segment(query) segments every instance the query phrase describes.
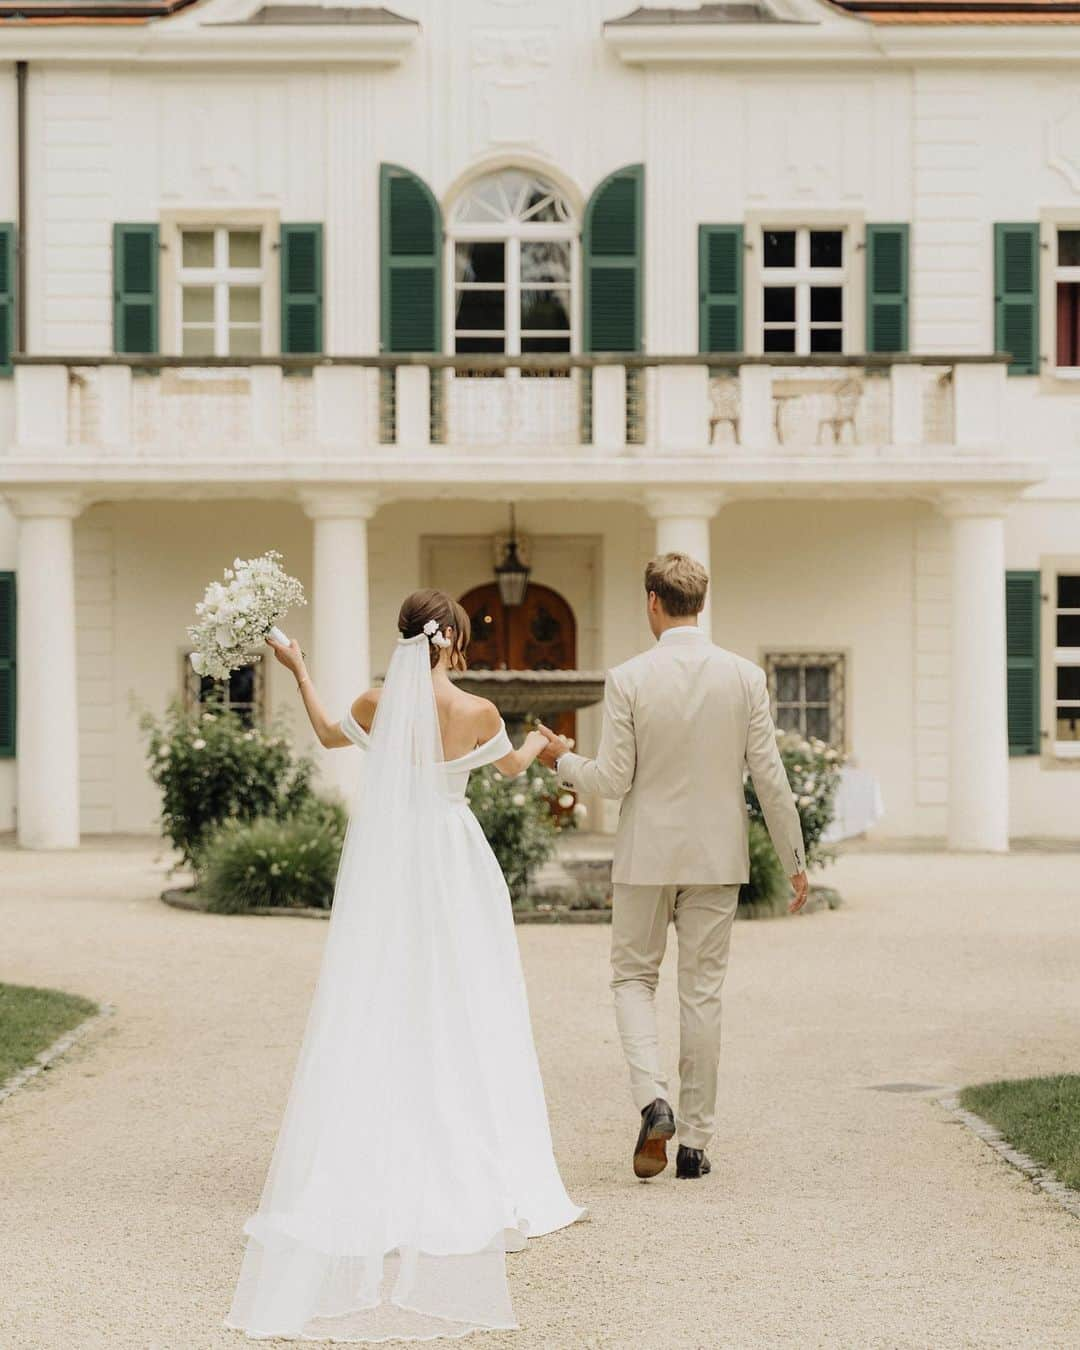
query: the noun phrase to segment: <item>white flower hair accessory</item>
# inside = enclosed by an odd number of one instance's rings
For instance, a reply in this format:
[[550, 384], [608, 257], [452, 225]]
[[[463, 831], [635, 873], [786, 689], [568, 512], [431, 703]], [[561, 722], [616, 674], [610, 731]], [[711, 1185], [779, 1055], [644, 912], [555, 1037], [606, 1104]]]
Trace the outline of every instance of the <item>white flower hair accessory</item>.
[[452, 645], [451, 641], [440, 629], [438, 622], [434, 619], [429, 621], [424, 625], [423, 632], [428, 638], [431, 644], [441, 648], [448, 648]]

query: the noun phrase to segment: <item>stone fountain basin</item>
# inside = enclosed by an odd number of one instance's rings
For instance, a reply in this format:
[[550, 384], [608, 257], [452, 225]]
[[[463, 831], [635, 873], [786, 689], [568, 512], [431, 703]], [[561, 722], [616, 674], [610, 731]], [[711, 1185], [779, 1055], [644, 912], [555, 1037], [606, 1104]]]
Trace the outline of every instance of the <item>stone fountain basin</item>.
[[465, 691], [491, 700], [506, 718], [519, 722], [530, 715], [544, 719], [555, 714], [575, 711], [598, 703], [603, 697], [605, 677], [603, 672], [568, 670], [545, 671], [472, 670], [453, 674], [453, 681]]

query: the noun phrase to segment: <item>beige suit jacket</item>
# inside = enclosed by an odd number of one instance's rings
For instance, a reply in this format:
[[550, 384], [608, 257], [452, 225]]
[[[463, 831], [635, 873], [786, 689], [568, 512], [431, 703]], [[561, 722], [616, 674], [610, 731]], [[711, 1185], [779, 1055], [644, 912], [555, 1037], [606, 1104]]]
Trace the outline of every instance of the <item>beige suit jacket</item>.
[[570, 752], [558, 759], [559, 779], [566, 788], [622, 801], [612, 870], [614, 882], [643, 885], [735, 884], [748, 880], [748, 819], [743, 787], [744, 767], [748, 767], [775, 848], [789, 876], [805, 869], [805, 853], [799, 817], [777, 746], [764, 672], [751, 662], [715, 645], [696, 626], [667, 629], [656, 646], [611, 670], [607, 677], [601, 742], [595, 760]]

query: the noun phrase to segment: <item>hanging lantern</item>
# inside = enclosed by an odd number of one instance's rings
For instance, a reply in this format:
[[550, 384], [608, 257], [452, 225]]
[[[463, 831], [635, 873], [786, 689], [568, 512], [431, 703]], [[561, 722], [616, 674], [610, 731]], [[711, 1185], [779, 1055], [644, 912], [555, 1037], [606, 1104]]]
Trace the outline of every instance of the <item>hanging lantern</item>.
[[503, 559], [494, 569], [497, 586], [503, 606], [509, 608], [520, 606], [524, 601], [530, 577], [530, 570], [518, 556], [514, 508], [511, 504], [511, 515], [510, 536]]

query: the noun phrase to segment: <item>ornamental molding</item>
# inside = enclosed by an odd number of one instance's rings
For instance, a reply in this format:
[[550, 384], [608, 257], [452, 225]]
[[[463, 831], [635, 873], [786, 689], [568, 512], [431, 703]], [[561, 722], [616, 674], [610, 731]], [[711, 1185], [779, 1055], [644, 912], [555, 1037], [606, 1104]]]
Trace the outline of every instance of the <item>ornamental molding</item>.
[[1074, 193], [1080, 193], [1080, 94], [1072, 89], [1061, 92], [1045, 115], [1044, 130], [1047, 166], [1062, 177]]

